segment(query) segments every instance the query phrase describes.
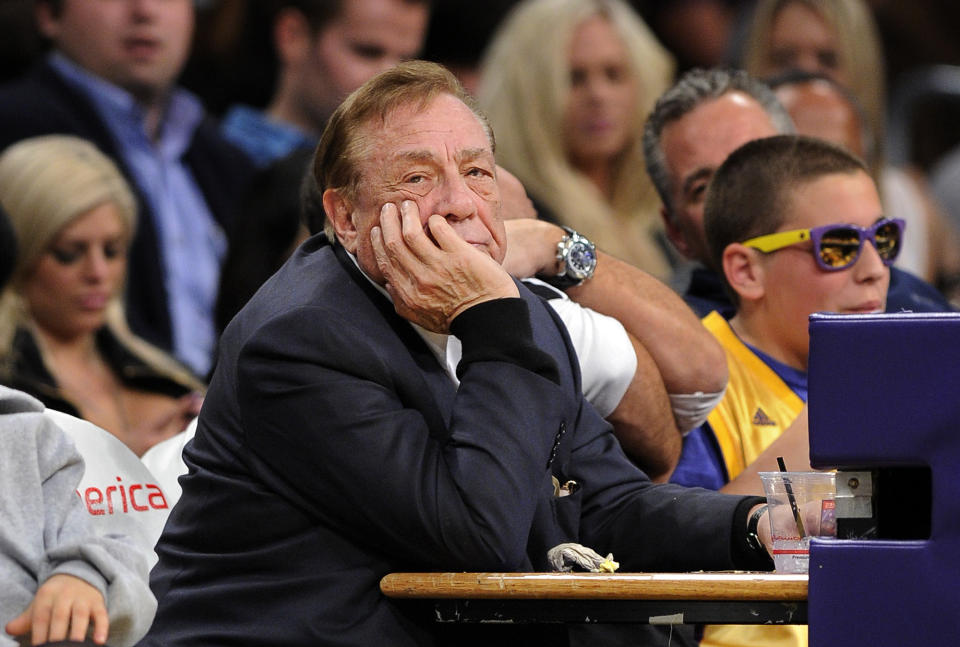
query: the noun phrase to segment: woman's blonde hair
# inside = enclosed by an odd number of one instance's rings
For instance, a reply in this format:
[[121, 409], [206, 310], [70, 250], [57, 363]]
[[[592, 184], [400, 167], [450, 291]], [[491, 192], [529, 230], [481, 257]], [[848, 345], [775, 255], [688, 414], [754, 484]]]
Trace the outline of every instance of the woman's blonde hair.
[[[670, 87], [675, 62], [639, 17], [623, 0], [526, 0], [513, 9], [496, 33], [481, 63], [480, 106], [490, 120], [496, 133], [498, 162], [516, 175], [532, 195], [553, 211], [560, 221], [593, 238], [601, 248], [663, 278], [670, 271], [662, 252], [654, 241], [654, 228], [661, 224], [657, 215], [659, 201], [646, 174], [641, 144], [644, 121], [659, 95]], [[607, 200], [590, 180], [572, 166], [564, 148], [563, 117], [570, 94], [569, 46], [577, 26], [597, 14], [607, 19], [624, 44], [639, 91], [632, 126], [632, 138], [616, 167], [612, 200]]]
[[[127, 243], [132, 239], [137, 222], [136, 202], [131, 190], [116, 165], [91, 143], [78, 137], [63, 135], [46, 135], [23, 140], [8, 147], [0, 156], [0, 203], [8, 214], [16, 236], [18, 252], [12, 278], [0, 294], [0, 370], [9, 375], [13, 365], [12, 342], [16, 329], [32, 324], [28, 309], [21, 295], [23, 284], [58, 234], [75, 219], [104, 204], [114, 204], [124, 223]], [[165, 353], [137, 337], [130, 331], [125, 319], [121, 287], [108, 304], [105, 317], [107, 326], [120, 341], [150, 366], [191, 388], [202, 388], [202, 384]]]
[[[774, 21], [782, 9], [794, 3], [807, 7], [821, 17], [835, 33], [840, 67], [845, 71], [846, 85], [858, 101], [866, 116], [873, 145], [873, 159], [866, 160], [872, 170], [880, 169], [883, 157], [882, 144], [884, 140], [886, 91], [885, 86], [885, 64], [877, 28], [869, 6], [862, 0], [758, 0], [745, 39], [742, 60], [742, 67], [754, 76], [763, 76], [768, 67], [767, 60]], [[786, 70], [774, 70], [774, 74]]]

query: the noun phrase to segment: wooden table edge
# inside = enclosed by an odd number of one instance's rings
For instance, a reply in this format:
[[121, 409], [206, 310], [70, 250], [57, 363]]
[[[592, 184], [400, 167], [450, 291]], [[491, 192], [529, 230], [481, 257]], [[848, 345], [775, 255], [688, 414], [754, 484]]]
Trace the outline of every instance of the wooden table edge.
[[755, 601], [807, 601], [808, 576], [804, 574], [782, 574], [762, 572], [633, 573], [488, 573], [466, 572], [454, 573], [426, 572], [422, 573], [391, 573], [382, 578], [380, 588], [385, 595], [392, 598], [437, 599], [609, 599], [664, 600]]

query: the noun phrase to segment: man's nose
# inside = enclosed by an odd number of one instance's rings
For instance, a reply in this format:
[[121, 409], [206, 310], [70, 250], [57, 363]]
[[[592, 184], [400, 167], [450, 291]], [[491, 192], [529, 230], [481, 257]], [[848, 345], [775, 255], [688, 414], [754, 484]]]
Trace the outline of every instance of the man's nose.
[[872, 241], [866, 240], [863, 244], [860, 256], [857, 260], [854, 266], [855, 278], [859, 281], [874, 281], [878, 280], [888, 271], [888, 267], [884, 264]]
[[158, 8], [158, 4], [166, 0], [129, 0], [128, 6], [136, 17], [142, 19], [154, 17]]
[[438, 202], [435, 206], [434, 212], [440, 214], [449, 221], [457, 222], [477, 214], [476, 204], [473, 197], [474, 195], [462, 177], [458, 174], [442, 183]]

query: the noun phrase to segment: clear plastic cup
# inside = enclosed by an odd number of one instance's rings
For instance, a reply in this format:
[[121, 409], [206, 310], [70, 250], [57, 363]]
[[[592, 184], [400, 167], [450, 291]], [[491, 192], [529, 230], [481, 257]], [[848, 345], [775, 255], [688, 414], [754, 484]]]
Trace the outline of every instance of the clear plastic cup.
[[770, 522], [775, 568], [778, 573], [807, 573], [809, 569], [809, 545], [811, 537], [836, 537], [836, 525], [834, 508], [835, 486], [835, 475], [831, 472], [759, 472], [769, 507], [768, 518]]

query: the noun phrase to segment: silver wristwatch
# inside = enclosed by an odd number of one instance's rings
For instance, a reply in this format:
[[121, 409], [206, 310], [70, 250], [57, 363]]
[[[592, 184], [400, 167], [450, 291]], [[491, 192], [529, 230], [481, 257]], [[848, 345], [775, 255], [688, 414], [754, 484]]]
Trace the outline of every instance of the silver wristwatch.
[[556, 258], [561, 271], [554, 277], [541, 278], [546, 282], [558, 288], [563, 290], [580, 284], [593, 276], [597, 263], [597, 256], [595, 244], [570, 227], [562, 226], [566, 233], [557, 244]]

